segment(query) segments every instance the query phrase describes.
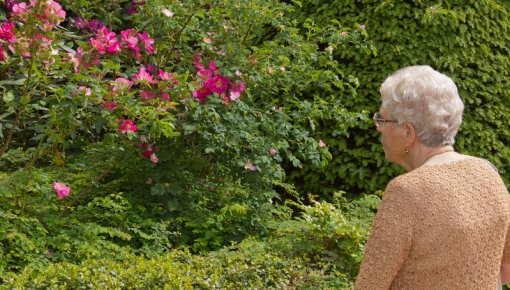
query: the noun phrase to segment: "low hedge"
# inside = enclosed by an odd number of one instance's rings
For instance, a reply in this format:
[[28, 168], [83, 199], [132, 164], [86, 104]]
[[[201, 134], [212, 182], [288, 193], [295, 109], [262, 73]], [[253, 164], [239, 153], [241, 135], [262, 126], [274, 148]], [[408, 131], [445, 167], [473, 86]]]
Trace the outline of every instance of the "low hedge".
[[350, 289], [356, 277], [363, 254], [364, 243], [368, 235], [375, 208], [379, 202], [379, 197], [375, 195], [366, 196], [350, 204], [342, 193], [335, 193], [334, 203], [309, 200], [310, 205], [292, 202], [291, 206], [299, 208], [302, 213], [298, 216], [290, 217], [290, 213], [283, 208], [275, 216], [281, 217], [266, 225], [272, 236], [249, 237], [240, 242], [216, 251], [197, 253], [193, 253], [183, 246], [171, 249], [164, 253], [149, 256], [136, 251], [128, 245], [113, 258], [105, 252], [101, 258], [97, 256], [77, 260], [69, 259], [64, 260], [52, 259], [57, 253], [46, 253], [48, 260], [44, 263], [32, 262], [18, 271], [0, 272], [0, 289], [179, 289]]
[[207, 255], [193, 255], [189, 252], [184, 250], [174, 250], [166, 255], [148, 260], [142, 256], [126, 255], [122, 263], [104, 259], [95, 259], [87, 260], [79, 264], [63, 263], [49, 264], [47, 268], [42, 272], [30, 267], [25, 268], [19, 275], [8, 277], [3, 283], [1, 288], [8, 289], [290, 289], [311, 289], [324, 288], [347, 289], [352, 287], [351, 282], [342, 274], [329, 271], [325, 268], [306, 266], [306, 262], [300, 258], [286, 257], [282, 254], [274, 253], [262, 243], [254, 242], [247, 242], [237, 251], [224, 250], [211, 253]]

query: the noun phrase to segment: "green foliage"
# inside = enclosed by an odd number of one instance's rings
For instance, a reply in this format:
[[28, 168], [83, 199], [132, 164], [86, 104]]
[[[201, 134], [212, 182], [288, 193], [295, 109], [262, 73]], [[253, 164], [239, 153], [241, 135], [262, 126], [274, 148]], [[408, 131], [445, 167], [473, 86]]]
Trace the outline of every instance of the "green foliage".
[[[373, 112], [379, 109], [380, 97], [378, 93], [380, 85], [389, 74], [401, 67], [417, 64], [427, 64], [452, 77], [458, 86], [460, 95], [466, 106], [463, 123], [455, 146], [458, 151], [487, 158], [495, 164], [508, 184], [510, 157], [508, 127], [510, 116], [508, 99], [509, 85], [507, 81], [510, 61], [508, 48], [510, 23], [507, 21], [510, 9], [507, 1], [377, 1], [373, 0], [351, 1], [338, 0], [328, 1], [308, 0], [302, 2], [302, 9], [295, 13], [305, 32], [310, 21], [320, 26], [335, 26], [349, 34], [356, 33], [356, 27], [363, 25], [370, 36], [370, 43], [375, 49], [376, 54], [367, 54], [356, 49], [336, 50], [334, 57], [339, 60], [339, 69], [357, 78], [362, 85], [358, 88], [356, 97], [344, 99], [343, 104], [348, 110], [355, 111], [367, 110]], [[402, 172], [395, 166], [390, 166], [384, 159], [377, 131], [368, 122], [349, 130], [347, 138], [337, 138], [329, 122], [320, 127], [319, 131], [324, 131], [324, 138], [334, 158], [327, 167], [319, 171], [309, 168], [293, 173], [294, 180], [302, 181], [304, 190], [315, 192], [333, 192], [340, 187], [348, 192], [370, 193], [383, 188], [389, 179]]]
[[335, 193], [332, 203], [324, 201], [311, 201], [311, 205], [295, 204], [302, 212], [297, 218], [276, 223], [271, 240], [274, 248], [284, 252], [291, 256], [305, 256], [310, 263], [321, 265], [325, 268], [342, 273], [351, 280], [355, 279], [363, 256], [364, 244], [368, 235], [375, 210], [379, 202], [379, 198], [375, 195], [368, 195], [350, 202], [340, 193]]
[[[172, 247], [171, 238], [176, 235], [169, 231], [167, 222], [159, 220], [150, 210], [152, 206], [151, 202], [141, 203], [143, 199], [135, 195], [128, 195], [119, 190], [129, 177], [126, 175], [116, 180], [109, 175], [118, 173], [111, 161], [123, 159], [122, 152], [113, 152], [109, 146], [109, 152], [102, 151], [97, 148], [90, 148], [88, 155], [78, 156], [65, 171], [59, 168], [52, 168], [19, 170], [14, 173], [2, 175], [0, 179], [0, 212], [3, 217], [0, 223], [0, 241], [2, 245], [0, 271], [3, 277], [6, 272], [17, 271], [28, 265], [43, 267], [49, 261], [80, 261], [87, 258], [109, 257], [114, 260], [122, 252], [141, 253], [150, 256], [163, 253]], [[60, 201], [51, 187], [51, 181], [65, 178], [72, 189], [71, 196]], [[91, 161], [99, 157], [100, 161]]]
[[348, 280], [340, 276], [326, 275], [318, 269], [314, 270], [305, 268], [301, 259], [290, 259], [273, 252], [262, 244], [251, 242], [246, 242], [234, 251], [224, 251], [210, 254], [206, 256], [192, 255], [188, 252], [175, 250], [166, 255], [148, 260], [142, 257], [124, 255], [122, 263], [109, 260], [90, 260], [78, 265], [68, 263], [50, 264], [44, 272], [39, 272], [29, 267], [16, 277], [7, 278], [4, 283], [5, 287], [12, 288], [40, 288], [62, 289], [77, 288], [128, 289], [138, 288], [151, 289], [273, 289], [292, 288], [309, 289], [328, 285], [337, 289], [347, 289], [351, 288]]
[[[0, 112], [0, 167], [3, 173], [0, 180], [0, 277], [30, 281], [26, 287], [58, 288], [62, 285], [117, 287], [124, 285], [156, 287], [164, 285], [206, 288], [210, 285], [245, 288], [322, 287], [342, 288], [350, 283], [364, 234], [361, 224], [359, 237], [346, 228], [357, 223], [350, 213], [348, 223], [332, 225], [326, 229], [305, 224], [316, 240], [304, 258], [296, 252], [288, 259], [256, 239], [270, 236], [274, 228], [269, 225], [279, 216], [291, 217], [285, 198], [299, 200], [301, 194], [286, 182], [287, 173], [296, 168], [320, 168], [332, 160], [321, 123], [335, 123], [335, 136], [345, 136], [350, 129], [366, 121], [366, 113], [347, 110], [342, 103], [355, 96], [359, 81], [342, 70], [332, 52], [339, 50], [370, 50], [366, 43], [367, 34], [362, 29], [346, 38], [334, 27], [321, 28], [310, 21], [304, 34], [288, 15], [294, 7], [275, 1], [256, 0], [172, 1], [155, 0], [136, 5], [131, 1], [59, 1], [66, 13], [66, 19], [47, 27], [45, 6], [55, 2], [38, 2], [36, 7], [29, 6], [28, 17], [16, 16], [15, 34], [33, 37], [34, 41], [11, 50], [1, 41], [6, 57], [0, 68]], [[296, 208], [314, 216], [323, 211], [334, 220], [343, 216], [328, 205], [318, 204], [313, 207]], [[70, 196], [57, 198], [52, 181], [68, 184]], [[338, 251], [344, 262], [320, 261], [326, 251]], [[130, 46], [123, 33], [128, 33], [137, 40], [137, 51]], [[206, 255], [207, 251], [220, 249], [233, 244], [240, 246]], [[175, 266], [182, 270], [181, 275], [165, 276]], [[101, 21], [105, 26], [98, 30], [88, 20]], [[331, 226], [340, 227], [346, 237], [337, 236]], [[135, 271], [148, 271], [144, 279], [137, 278]], [[223, 77], [223, 81], [209, 84], [214, 75]], [[228, 90], [220, 92], [219, 87], [228, 80]], [[201, 256], [192, 256], [175, 248], [185, 249]], [[302, 261], [312, 261], [309, 267], [299, 266]], [[141, 268], [119, 269], [139, 263]], [[210, 90], [205, 97], [200, 95], [204, 87]], [[157, 257], [169, 252], [169, 260]], [[198, 274], [187, 276], [190, 268]], [[6, 6], [1, 6], [5, 15], [9, 15]], [[320, 239], [332, 241], [321, 245]], [[209, 268], [209, 259], [216, 259]]]
[[300, 205], [304, 213], [296, 219], [289, 218], [286, 213], [282, 212], [283, 220], [275, 221], [274, 234], [264, 240], [250, 238], [224, 249], [200, 255], [193, 254], [184, 250], [173, 250], [166, 254], [149, 259], [124, 253], [115, 261], [111, 259], [88, 259], [80, 263], [50, 263], [44, 270], [28, 266], [18, 275], [5, 276], [4, 286], [11, 288], [98, 288], [113, 289], [117, 288], [208, 289], [280, 289], [284, 288], [301, 289], [351, 289], [353, 280], [362, 252], [362, 242], [368, 233], [367, 222], [373, 215], [372, 210], [379, 200], [374, 196], [368, 196], [352, 204], [347, 203], [343, 196], [338, 195], [335, 205], [324, 202], [316, 202], [309, 206]]

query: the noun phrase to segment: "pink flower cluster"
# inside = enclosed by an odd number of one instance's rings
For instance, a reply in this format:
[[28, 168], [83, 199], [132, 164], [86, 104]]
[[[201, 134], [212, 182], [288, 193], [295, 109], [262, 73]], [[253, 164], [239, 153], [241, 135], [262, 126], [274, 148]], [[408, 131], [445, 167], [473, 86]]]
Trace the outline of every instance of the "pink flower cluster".
[[70, 191], [70, 187], [63, 183], [62, 183], [55, 181], [52, 183], [53, 187], [53, 188], [56, 193], [58, 198], [61, 199], [62, 199], [69, 195]]
[[[36, 51], [39, 57], [45, 59], [44, 55], [53, 52], [51, 37], [47, 35], [55, 26], [59, 24], [65, 19], [66, 13], [58, 3], [52, 0], [38, 1], [40, 0], [30, 0], [29, 4], [23, 2], [11, 1], [7, 1], [6, 5], [10, 10], [10, 21], [6, 21], [1, 24], [0, 31], [0, 36], [1, 42], [7, 44], [8, 49], [14, 54], [18, 54], [26, 58], [31, 57], [30, 51]], [[14, 30], [16, 21], [22, 24], [30, 20], [38, 22], [33, 31], [28, 32], [22, 31], [17, 34]], [[4, 61], [6, 57], [4, 45], [0, 45], [0, 61]]]
[[39, 23], [39, 29], [42, 31], [51, 31], [55, 26], [60, 24], [64, 20], [66, 16], [66, 12], [62, 8], [59, 3], [52, 0], [46, 0], [42, 1], [36, 0], [30, 0], [30, 4], [22, 2], [13, 4], [11, 10], [11, 18], [24, 22], [30, 19], [36, 19]]
[[151, 162], [155, 164], [159, 162], [159, 160], [156, 154], [159, 150], [155, 145], [155, 143], [146, 143], [147, 141], [145, 137], [143, 136], [141, 136], [145, 138], [140, 138], [142, 142], [140, 145], [140, 146], [142, 149], [143, 150], [142, 155], [144, 158], [149, 158]]
[[[1, 24], [0, 29], [0, 39], [5, 41], [9, 46], [10, 51], [11, 50], [15, 50], [14, 49], [12, 45], [16, 42], [16, 37], [14, 31], [14, 27], [16, 26], [12, 23], [7, 21]], [[2, 45], [0, 48], [0, 61], [4, 61], [5, 59], [5, 53], [4, 48]]]
[[229, 78], [218, 73], [218, 70], [214, 61], [210, 61], [208, 68], [206, 70], [201, 63], [200, 55], [196, 55], [194, 59], [194, 63], [197, 70], [197, 74], [202, 85], [202, 87], [192, 92], [192, 96], [203, 102], [209, 96], [215, 93], [219, 95], [224, 95], [224, 100], [226, 104], [229, 101], [236, 101], [245, 90], [244, 80], [236, 83], [232, 82]]
[[120, 120], [120, 119], [116, 121], [119, 125], [119, 132], [121, 133], [125, 133], [127, 134], [132, 132], [136, 132], [138, 128], [134, 124], [134, 122], [130, 119]]
[[122, 52], [135, 59], [140, 61], [142, 49], [149, 54], [155, 54], [154, 41], [147, 32], [139, 33], [132, 29], [124, 30], [120, 32], [120, 40], [115, 32], [111, 31], [105, 26], [101, 22], [92, 20], [88, 22], [84, 19], [78, 18], [75, 24], [80, 28], [88, 28], [94, 32], [96, 36], [88, 38], [91, 46], [90, 50], [85, 51], [80, 46], [75, 53], [67, 53], [67, 60], [74, 64], [75, 72], [79, 72], [81, 67], [85, 69], [99, 64], [100, 60], [99, 56], [104, 55], [115, 55]]
[[96, 34], [96, 38], [90, 37], [89, 41], [92, 47], [98, 51], [102, 55], [107, 52], [111, 54], [114, 54], [120, 51], [120, 45], [116, 36], [115, 32], [109, 32], [106, 27], [102, 27]]
[[169, 96], [168, 91], [178, 85], [178, 81], [173, 74], [167, 72], [150, 65], [146, 67], [142, 66], [137, 74], [133, 75], [133, 80], [135, 84], [139, 85], [141, 90], [140, 97], [143, 101], [155, 100], [156, 99], [166, 101], [170, 99], [170, 94]]
[[67, 53], [67, 57], [62, 59], [69, 61], [74, 64], [74, 71], [79, 74], [81, 68], [87, 69], [87, 68], [95, 66], [99, 64], [100, 60], [97, 54], [95, 54], [91, 51], [85, 51], [80, 47], [78, 47], [76, 52], [74, 53], [70, 53], [72, 52]]
[[120, 42], [116, 33], [108, 30], [105, 26], [103, 26], [97, 30], [95, 37], [88, 38], [93, 49], [97, 50], [100, 55], [109, 54], [115, 54], [122, 51], [125, 51], [133, 56], [136, 60], [140, 60], [141, 55], [140, 51], [142, 47], [148, 54], [154, 54], [155, 50], [153, 46], [154, 41], [147, 32], [139, 33], [132, 29], [124, 30], [120, 32]]
[[136, 84], [140, 90], [139, 98], [145, 102], [157, 100], [168, 101], [170, 98], [168, 91], [176, 86], [178, 82], [174, 75], [151, 65], [146, 66], [148, 67], [142, 66], [139, 71], [139, 72], [133, 75], [132, 80], [120, 77], [111, 82], [110, 83], [111, 92], [108, 97], [104, 97], [103, 101], [100, 105], [111, 111], [117, 107], [117, 103], [115, 99], [125, 94]]
[[111, 82], [110, 83], [111, 93], [110, 93], [108, 98], [104, 97], [103, 102], [103, 103], [99, 105], [107, 108], [107, 109], [111, 111], [116, 107], [117, 107], [117, 103], [115, 102], [115, 98], [122, 95], [128, 91], [131, 87], [133, 85], [133, 81], [131, 81], [125, 78], [120, 77]]

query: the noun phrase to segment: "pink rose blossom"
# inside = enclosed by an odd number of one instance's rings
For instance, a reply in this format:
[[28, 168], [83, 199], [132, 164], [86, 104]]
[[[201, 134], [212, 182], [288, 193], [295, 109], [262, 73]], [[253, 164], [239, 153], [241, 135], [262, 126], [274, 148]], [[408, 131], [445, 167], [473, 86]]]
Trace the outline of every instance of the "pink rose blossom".
[[270, 148], [270, 154], [272, 155], [276, 155], [277, 154], [277, 150], [272, 148], [271, 150]]
[[148, 84], [158, 83], [157, 82], [157, 81], [152, 79], [154, 78], [152, 76], [149, 72], [147, 72], [145, 67], [143, 66], [142, 66], [139, 71], [139, 73], [134, 75], [133, 78], [137, 83], [141, 82], [145, 82]]
[[141, 41], [144, 46], [144, 47], [149, 54], [154, 54], [155, 52], [155, 50], [153, 46], [154, 42], [154, 39], [150, 38], [148, 33], [146, 32], [141, 33], [143, 34], [139, 34], [137, 35], [139, 40]]
[[88, 26], [90, 29], [92, 31], [96, 33], [105, 26], [101, 21], [94, 19], [93, 19], [88, 22]]
[[76, 53], [68, 53], [68, 57], [67, 60], [75, 64], [75, 72], [80, 72], [80, 67], [87, 68], [100, 64], [100, 60], [96, 53], [92, 51], [85, 51], [80, 47], [78, 47]]
[[232, 84], [230, 89], [230, 93], [228, 97], [230, 101], [234, 101], [239, 98], [241, 94], [245, 91], [246, 87], [245, 89], [244, 81], [240, 81], [242, 82]]
[[166, 81], [170, 81], [173, 85], [177, 85], [179, 83], [178, 81], [172, 73], [170, 73], [166, 72], [161, 69], [158, 70], [158, 75], [161, 80]]
[[160, 98], [162, 100], [169, 100], [170, 97], [168, 93], [162, 92], [161, 91]]
[[142, 155], [145, 158], [150, 158], [154, 153], [159, 151], [159, 150], [156, 146], [155, 148], [155, 143], [149, 144], [143, 143], [139, 145], [141, 146], [143, 150]]
[[127, 12], [130, 16], [131, 15], [138, 13], [138, 8], [136, 6], [132, 6], [130, 5], [126, 7]]
[[131, 81], [125, 78], [120, 77], [120, 78], [115, 79], [114, 81], [109, 84], [112, 86], [113, 86], [112, 91], [114, 92], [127, 90], [133, 85], [133, 81]]
[[159, 162], [159, 160], [155, 153], [152, 153], [150, 157], [150, 161], [155, 164]]
[[204, 87], [201, 88], [192, 92], [193, 97], [197, 98], [200, 102], [201, 102], [205, 101], [207, 96], [211, 95], [212, 93], [209, 88], [204, 86]]
[[57, 193], [57, 197], [60, 199], [62, 199], [69, 195], [70, 191], [70, 186], [69, 188], [66, 184], [55, 181], [52, 183], [54, 191]]
[[227, 89], [227, 85], [229, 84], [229, 79], [226, 77], [219, 75], [217, 75], [207, 80], [204, 85], [206, 87], [212, 92], [214, 93], [221, 94], [225, 93]]
[[84, 95], [89, 96], [91, 95], [91, 88], [89, 87], [79, 86], [78, 89], [79, 91], [83, 91], [84, 93]]
[[214, 61], [210, 61], [208, 69], [206, 69], [202, 66], [201, 61], [200, 55], [195, 55], [194, 58], [194, 62], [195, 66], [198, 70], [198, 75], [203, 79], [208, 79], [212, 77], [217, 72], [217, 68]]
[[[132, 55], [134, 58], [134, 59], [139, 61], [141, 59], [141, 55], [140, 50], [137, 44], [138, 40], [138, 38], [134, 38], [136, 39], [129, 39], [127, 41], [129, 42], [123, 41], [123, 45], [122, 47], [123, 49], [127, 48], [129, 49], [127, 52], [128, 55]], [[135, 40], [136, 40], [136, 44], [135, 45]]]
[[245, 169], [248, 170], [252, 171], [256, 171], [257, 169], [256, 165], [253, 164], [251, 160], [248, 160], [244, 166]]
[[81, 30], [85, 29], [87, 26], [87, 22], [84, 18], [80, 17], [75, 17], [74, 19], [74, 23], [77, 28]]
[[23, 3], [17, 3], [12, 6], [12, 10], [11, 11], [12, 15], [20, 15], [24, 14], [28, 11], [28, 7], [26, 3], [22, 2]]
[[115, 32], [109, 32], [106, 27], [102, 26], [104, 27], [100, 28], [96, 34], [96, 38], [89, 38], [89, 41], [92, 47], [96, 49], [100, 54], [104, 54], [107, 52], [110, 54], [114, 54], [121, 50], [120, 45], [116, 36]]
[[106, 108], [110, 111], [112, 111], [117, 107], [117, 103], [107, 100], [103, 98], [103, 103], [99, 105], [102, 106], [104, 106]]
[[65, 20], [66, 14], [66, 13], [62, 8], [59, 3], [56, 2], [52, 0], [46, 0], [43, 5], [44, 5], [43, 11], [44, 17], [43, 16], [44, 23], [45, 21], [44, 26], [47, 30], [51, 30], [55, 25], [59, 25], [61, 22]]
[[119, 123], [119, 132], [124, 133], [136, 132], [138, 128], [134, 124], [134, 123], [131, 119], [121, 120], [120, 119], [116, 121]]
[[15, 43], [16, 39], [16, 37], [14, 33], [14, 30], [15, 24], [6, 21], [5, 23], [4, 21], [0, 27], [0, 39], [2, 39], [6, 41], [11, 44]]
[[125, 47], [127, 47], [135, 51], [139, 51], [138, 43], [138, 39], [136, 31], [132, 29], [128, 29], [120, 32], [121, 36], [121, 40], [124, 44], [125, 42]]

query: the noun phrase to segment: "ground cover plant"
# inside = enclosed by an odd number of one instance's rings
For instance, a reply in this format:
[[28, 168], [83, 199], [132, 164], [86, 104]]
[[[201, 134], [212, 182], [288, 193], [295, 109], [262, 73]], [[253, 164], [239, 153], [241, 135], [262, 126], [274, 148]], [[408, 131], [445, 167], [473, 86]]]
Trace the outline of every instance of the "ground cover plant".
[[344, 100], [355, 96], [359, 81], [339, 69], [333, 54], [338, 49], [366, 50], [366, 30], [359, 28], [346, 36], [340, 28], [322, 30], [311, 22], [303, 32], [288, 15], [293, 6], [276, 1], [51, 1], [2, 1], [0, 41], [0, 141], [0, 278], [5, 287], [36, 288], [153, 287], [204, 288], [349, 287], [356, 274], [368, 225], [378, 197], [361, 199], [355, 208], [339, 195], [320, 202], [296, 190], [286, 179], [289, 171], [309, 164], [318, 168], [332, 160], [324, 132], [317, 130], [319, 122], [336, 122], [335, 136], [342, 137], [352, 128], [369, 121], [365, 112], [350, 112], [343, 107]]

